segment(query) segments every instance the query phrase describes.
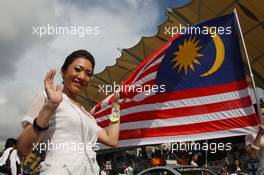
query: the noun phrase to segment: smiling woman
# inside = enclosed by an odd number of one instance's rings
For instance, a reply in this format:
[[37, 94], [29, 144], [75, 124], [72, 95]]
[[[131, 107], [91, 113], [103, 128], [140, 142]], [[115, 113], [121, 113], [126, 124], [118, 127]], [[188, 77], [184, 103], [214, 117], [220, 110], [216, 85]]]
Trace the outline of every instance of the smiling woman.
[[[22, 124], [24, 128], [18, 140], [18, 150], [21, 155], [27, 156], [38, 144], [41, 150], [45, 149], [46, 153], [46, 158], [40, 171], [40, 174], [74, 174], [78, 175], [93, 174], [99, 174], [99, 168], [96, 159], [96, 155], [92, 147], [96, 148], [97, 140], [109, 146], [116, 146], [118, 141], [119, 133], [119, 119], [111, 122], [107, 130], [105, 130], [98, 126], [93, 116], [83, 108], [81, 104], [76, 99], [81, 90], [88, 87], [93, 74], [95, 63], [93, 56], [88, 52], [84, 50], [78, 50], [69, 55], [66, 59], [61, 69], [61, 74], [64, 84], [63, 88], [53, 85], [53, 80], [57, 71], [53, 70], [48, 72], [44, 81], [46, 91], [37, 97], [26, 115], [22, 120]], [[118, 106], [119, 93], [115, 95], [113, 106]], [[82, 145], [81, 147], [71, 145]]]

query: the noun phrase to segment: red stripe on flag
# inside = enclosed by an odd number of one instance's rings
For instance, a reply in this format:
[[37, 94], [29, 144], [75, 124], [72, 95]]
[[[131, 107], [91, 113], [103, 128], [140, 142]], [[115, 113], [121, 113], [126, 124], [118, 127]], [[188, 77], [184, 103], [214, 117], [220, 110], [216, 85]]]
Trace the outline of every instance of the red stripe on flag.
[[102, 101], [98, 103], [95, 107], [95, 113], [101, 109], [102, 108], [101, 104], [102, 106]]
[[151, 64], [155, 62], [157, 60], [161, 58], [161, 57], [166, 55], [166, 52], [170, 49], [167, 48], [164, 50], [155, 57], [153, 57], [153, 61], [152, 59], [149, 63], [146, 63], [146, 65], [145, 70], [142, 71], [145, 71], [150, 65], [151, 67]]
[[135, 82], [145, 77], [145, 76], [154, 72], [157, 71], [160, 65], [161, 64], [157, 64], [155, 65], [150, 68], [149, 68], [140, 75], [140, 77], [138, 77], [135, 81]]
[[256, 114], [251, 115], [233, 118], [214, 121], [198, 123], [185, 125], [175, 126], [164, 127], [152, 128], [144, 128], [140, 129], [124, 130], [120, 131], [120, 135], [119, 139], [121, 140], [125, 140], [143, 138], [157, 137], [168, 136], [184, 135], [201, 133], [232, 129], [237, 128], [241, 128], [249, 126], [253, 126], [258, 124], [258, 118]]
[[167, 54], [166, 53], [168, 50], [168, 48], [167, 48], [164, 50], [155, 57], [153, 57], [153, 61], [152, 59], [149, 63], [146, 63], [146, 68], [145, 69], [149, 67], [150, 65], [163, 56]]
[[216, 95], [244, 89], [247, 88], [247, 82], [244, 80], [237, 82], [233, 82], [228, 84], [213, 86], [211, 86], [203, 88], [199, 88], [188, 90], [181, 90], [173, 92], [164, 93], [160, 94], [156, 94], [155, 96], [151, 96], [139, 102], [133, 101], [123, 105], [125, 106], [121, 109], [126, 108], [132, 106], [140, 105], [145, 104], [160, 103], [168, 101], [175, 100], [191, 98], [207, 96], [212, 95]]
[[131, 84], [131, 83], [136, 75], [137, 75], [144, 66], [146, 64], [156, 55], [160, 52], [172, 42], [181, 35], [178, 34], [176, 35], [167, 42], [164, 44], [158, 49], [151, 54], [145, 59], [141, 62], [135, 70], [127, 79], [124, 83], [125, 84]]
[[[153, 96], [148, 97], [141, 101], [133, 101], [125, 103], [120, 104], [120, 108], [123, 109], [134, 106], [148, 104], [159, 103], [176, 100], [190, 98], [207, 96], [212, 95], [216, 95], [218, 94], [231, 92], [233, 91], [245, 89], [247, 86], [247, 82], [244, 80], [242, 80], [238, 82], [234, 82], [222, 85], [212, 86], [204, 88], [200, 88], [188, 90], [183, 90], [172, 92], [157, 94]], [[95, 119], [106, 115], [110, 113], [110, 108], [106, 110], [102, 111], [94, 115]]]
[[[135, 95], [136, 97], [136, 95], [140, 93], [138, 92], [137, 91], [143, 92], [147, 91], [152, 88], [152, 86], [156, 84], [155, 80], [153, 79], [151, 80], [150, 80], [142, 84], [137, 87], [137, 85], [136, 84], [132, 85], [135, 86], [134, 90], [132, 90], [128, 92], [126, 92], [126, 98], [133, 99]], [[136, 90], [137, 89], [139, 90]]]
[[[251, 100], [249, 96], [248, 96], [241, 99], [226, 101], [204, 105], [195, 106], [187, 107], [176, 108], [161, 110], [151, 111], [137, 112], [123, 116], [121, 118], [121, 123], [125, 123], [132, 122], [150, 120], [161, 119], [165, 119], [181, 117], [203, 114], [212, 113], [216, 112], [229, 110], [249, 107], [251, 104]], [[108, 126], [109, 122], [108, 120], [106, 120], [97, 123], [102, 127], [104, 127]]]

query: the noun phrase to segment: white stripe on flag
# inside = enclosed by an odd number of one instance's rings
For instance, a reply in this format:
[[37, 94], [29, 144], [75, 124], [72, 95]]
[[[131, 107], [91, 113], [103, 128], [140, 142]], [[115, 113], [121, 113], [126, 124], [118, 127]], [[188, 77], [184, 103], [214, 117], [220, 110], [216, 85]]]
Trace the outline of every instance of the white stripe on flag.
[[[154, 137], [138, 139], [120, 140], [119, 139], [118, 147], [124, 147], [134, 145], [143, 145], [156, 144], [165, 143], [178, 142], [193, 141], [218, 138], [229, 137], [238, 136], [257, 132], [258, 126], [250, 126], [248, 127], [231, 129], [211, 132], [207, 132], [195, 134], [184, 135], [170, 136]], [[105, 149], [110, 148], [106, 146], [101, 144], [100, 145], [100, 149]]]
[[237, 117], [248, 116], [254, 114], [253, 108], [250, 106], [251, 107], [242, 108], [231, 110], [218, 112], [203, 114], [187, 116], [174, 118], [164, 119], [160, 119], [141, 121], [135, 122], [121, 123], [120, 128], [121, 126], [120, 130], [134, 129], [143, 128], [149, 128], [162, 127], [173, 126], [184, 125], [189, 124], [206, 122], [219, 120], [233, 118]]
[[156, 79], [156, 77], [157, 71], [156, 71], [152, 73], [147, 75], [134, 83], [133, 86], [134, 84], [136, 88], [137, 84], [138, 86], [148, 82], [154, 79]]
[[165, 50], [169, 47], [170, 47], [171, 43], [169, 44], [157, 53], [148, 61], [149, 62], [145, 64], [137, 74], [134, 79], [135, 81], [142, 73], [143, 72], [151, 65], [152, 60], [156, 58], [161, 52]]
[[[170, 109], [174, 109], [184, 107], [190, 107], [215, 103], [232, 100], [243, 98], [248, 96], [248, 93], [247, 88], [242, 90], [219, 94], [209, 96], [199, 97], [184, 99], [162, 102], [163, 103], [156, 103], [140, 105], [135, 106], [124, 109], [122, 109], [120, 113], [121, 117], [129, 114], [146, 111], [163, 110]], [[109, 116], [110, 115], [106, 115], [96, 119], [97, 122], [102, 122], [100, 121], [108, 120]]]
[[144, 72], [149, 70], [151, 67], [155, 66], [161, 62], [164, 57], [164, 55], [162, 56], [158, 59], [153, 62], [154, 63], [148, 64], [150, 65], [146, 67], [146, 69], [141, 73], [145, 73]]

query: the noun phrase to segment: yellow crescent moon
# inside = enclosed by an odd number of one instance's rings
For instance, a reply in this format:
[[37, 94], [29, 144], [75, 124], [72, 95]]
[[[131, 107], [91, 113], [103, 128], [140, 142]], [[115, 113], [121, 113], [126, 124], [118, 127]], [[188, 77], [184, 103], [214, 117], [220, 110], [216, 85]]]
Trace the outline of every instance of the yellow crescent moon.
[[211, 36], [216, 48], [216, 54], [215, 61], [213, 65], [208, 72], [202, 74], [201, 76], [203, 77], [208, 76], [212, 74], [218, 70], [221, 66], [224, 60], [225, 50], [224, 45], [220, 37], [217, 33], [218, 32], [215, 32], [215, 36], [212, 36], [211, 28], [208, 28], [211, 35]]

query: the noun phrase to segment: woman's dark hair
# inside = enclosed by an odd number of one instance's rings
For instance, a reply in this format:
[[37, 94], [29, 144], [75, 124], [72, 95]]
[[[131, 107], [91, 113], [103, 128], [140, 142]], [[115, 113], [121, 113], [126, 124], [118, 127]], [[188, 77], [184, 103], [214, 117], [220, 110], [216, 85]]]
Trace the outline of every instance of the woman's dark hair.
[[67, 56], [63, 65], [61, 68], [61, 70], [67, 70], [67, 69], [71, 63], [75, 61], [78, 58], [84, 58], [90, 61], [93, 67], [93, 71], [94, 70], [95, 64], [95, 60], [94, 58], [88, 51], [84, 50], [78, 50], [73, 52], [68, 56]]
[[6, 141], [5, 145], [5, 149], [10, 148], [8, 147], [16, 146], [17, 142], [17, 140], [13, 138], [8, 138]]

